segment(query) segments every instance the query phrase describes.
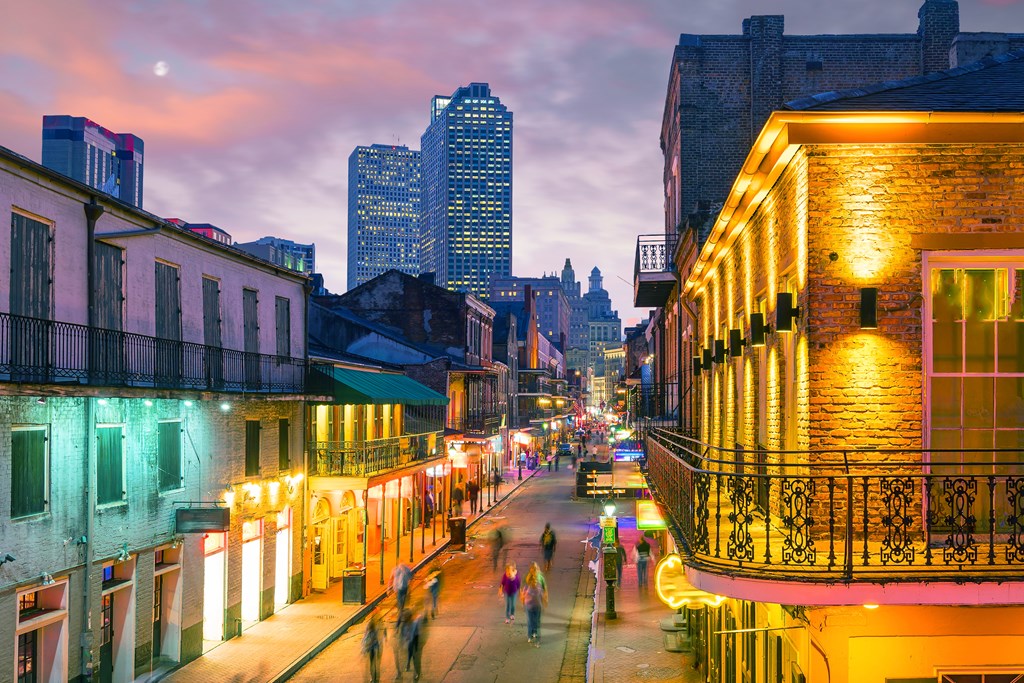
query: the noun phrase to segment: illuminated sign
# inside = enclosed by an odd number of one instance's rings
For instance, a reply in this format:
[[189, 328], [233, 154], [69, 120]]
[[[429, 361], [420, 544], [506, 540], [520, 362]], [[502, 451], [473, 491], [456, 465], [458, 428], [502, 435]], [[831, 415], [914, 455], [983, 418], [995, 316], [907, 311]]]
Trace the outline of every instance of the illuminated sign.
[[725, 601], [725, 596], [715, 595], [696, 588], [686, 578], [683, 562], [678, 554], [669, 554], [660, 561], [655, 570], [655, 586], [657, 595], [661, 601], [673, 609], [678, 609], [685, 606], [691, 609], [700, 609], [706, 606], [717, 607]]
[[636, 524], [638, 529], [645, 530], [663, 530], [668, 528], [656, 502], [652, 500], [642, 500], [637, 500], [636, 509]]
[[228, 531], [230, 526], [230, 509], [226, 507], [208, 507], [204, 508], [180, 508], [175, 510], [175, 533], [199, 533]]

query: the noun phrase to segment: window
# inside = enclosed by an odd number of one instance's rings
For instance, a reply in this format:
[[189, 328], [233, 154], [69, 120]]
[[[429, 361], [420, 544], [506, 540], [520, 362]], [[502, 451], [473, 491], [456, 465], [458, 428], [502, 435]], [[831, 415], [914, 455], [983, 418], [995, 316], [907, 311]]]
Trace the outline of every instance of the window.
[[245, 440], [245, 476], [251, 476], [259, 475], [260, 470], [260, 420], [247, 420], [245, 424], [246, 425]]
[[157, 459], [158, 473], [158, 490], [162, 492], [180, 489], [183, 485], [182, 466], [181, 421], [158, 422], [158, 455]]
[[18, 642], [17, 671], [17, 683], [34, 683], [37, 679], [37, 635], [38, 631], [34, 630], [18, 635]]
[[97, 428], [97, 502], [101, 505], [106, 504], [119, 503], [125, 500], [126, 490], [123, 445], [123, 426], [102, 426]]
[[48, 504], [49, 470], [46, 426], [13, 427], [11, 433], [12, 466], [11, 483], [11, 518], [17, 518], [47, 512]]
[[275, 307], [276, 319], [276, 352], [278, 356], [285, 357], [290, 357], [291, 353], [290, 300], [286, 298], [280, 297], [276, 297]]
[[290, 427], [288, 419], [279, 419], [279, 470], [284, 471], [289, 469], [290, 465], [289, 440], [290, 436]]

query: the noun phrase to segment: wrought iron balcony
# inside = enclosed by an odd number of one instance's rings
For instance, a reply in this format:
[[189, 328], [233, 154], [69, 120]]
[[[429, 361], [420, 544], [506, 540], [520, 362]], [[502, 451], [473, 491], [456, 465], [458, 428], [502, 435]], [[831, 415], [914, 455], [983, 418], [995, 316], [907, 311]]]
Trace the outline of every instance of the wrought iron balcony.
[[107, 329], [91, 328], [79, 324], [23, 317], [0, 312], [0, 381], [46, 384], [75, 384], [110, 387], [142, 387], [229, 392], [302, 393], [305, 389], [306, 359], [246, 352]]
[[487, 436], [492, 436], [499, 433], [501, 422], [501, 415], [489, 410], [487, 413], [465, 416], [449, 420], [449, 428], [467, 433], [480, 434]]
[[678, 235], [661, 233], [654, 235], [640, 235], [637, 239], [634, 272], [634, 306], [642, 308], [662, 307], [676, 284], [676, 270], [673, 260], [678, 240]]
[[367, 477], [439, 456], [443, 449], [443, 431], [415, 434], [408, 434], [398, 437], [360, 441], [311, 442], [307, 444], [310, 461], [308, 476], [334, 476]]
[[688, 564], [707, 571], [765, 579], [798, 579], [805, 582], [889, 582], [931, 580], [960, 581], [1024, 581], [1024, 451], [953, 451], [863, 450], [814, 453], [815, 462], [808, 462], [808, 453], [714, 448], [678, 433], [655, 429], [646, 439], [648, 478], [655, 495], [671, 513], [689, 557]]

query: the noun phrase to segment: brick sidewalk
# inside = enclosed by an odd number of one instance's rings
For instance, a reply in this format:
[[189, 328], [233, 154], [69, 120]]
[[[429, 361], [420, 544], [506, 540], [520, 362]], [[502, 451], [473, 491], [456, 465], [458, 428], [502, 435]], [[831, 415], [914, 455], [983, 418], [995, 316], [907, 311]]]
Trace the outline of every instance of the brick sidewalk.
[[[396, 561], [394, 548], [392, 544], [384, 553], [384, 586], [380, 581], [380, 564], [377, 558], [367, 566], [366, 605], [342, 604], [341, 597], [342, 585], [335, 582], [327, 591], [313, 593], [244, 631], [242, 636], [223, 642], [199, 658], [164, 675], [144, 676], [140, 680], [174, 683], [225, 681], [235, 683], [284, 681], [372, 610], [388, 593], [387, 583]], [[401, 540], [401, 560], [418, 570], [446, 548], [449, 542], [447, 534], [443, 537], [439, 525], [436, 546], [432, 541], [432, 535], [428, 530], [422, 553], [419, 530], [415, 531], [413, 561], [409, 563], [408, 536]], [[506, 473], [504, 490], [494, 504], [500, 503], [541, 469], [534, 471], [523, 471], [523, 481], [518, 480], [514, 471]], [[467, 514], [467, 527], [474, 525], [493, 509], [493, 505], [475, 515]]]

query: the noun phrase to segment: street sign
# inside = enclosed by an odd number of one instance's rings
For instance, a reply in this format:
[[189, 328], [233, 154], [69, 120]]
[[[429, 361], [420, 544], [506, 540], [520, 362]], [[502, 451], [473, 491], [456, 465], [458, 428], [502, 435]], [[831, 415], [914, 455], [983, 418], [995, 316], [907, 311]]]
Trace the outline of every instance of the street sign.
[[180, 508], [175, 510], [175, 527], [176, 533], [196, 533], [229, 531], [230, 525], [230, 509], [226, 507], [205, 507], [201, 508]]

